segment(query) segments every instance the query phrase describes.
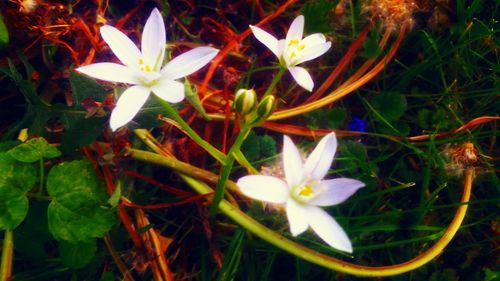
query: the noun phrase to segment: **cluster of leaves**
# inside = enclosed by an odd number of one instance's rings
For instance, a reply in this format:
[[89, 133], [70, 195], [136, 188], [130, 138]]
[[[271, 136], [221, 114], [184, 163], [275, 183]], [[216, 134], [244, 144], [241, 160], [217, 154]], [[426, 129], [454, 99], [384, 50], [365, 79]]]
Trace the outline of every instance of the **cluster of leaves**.
[[[1, 144], [0, 161], [0, 196], [2, 200], [0, 204], [0, 229], [19, 232], [21, 236], [38, 234], [48, 230], [54, 239], [58, 241], [58, 251], [63, 264], [72, 268], [81, 268], [93, 259], [96, 251], [96, 238], [103, 237], [116, 222], [114, 207], [108, 204], [102, 181], [97, 176], [91, 163], [86, 160], [80, 160], [63, 162], [53, 166], [48, 173], [46, 181], [44, 179], [44, 167], [61, 156], [61, 152], [42, 138], [33, 138], [23, 143], [9, 142]], [[51, 240], [47, 235], [34, 235], [29, 244], [35, 247], [23, 247], [25, 240], [20, 240], [20, 252], [35, 257], [46, 256], [42, 246]], [[29, 198], [36, 199], [30, 203], [35, 206], [28, 217], [30, 202]], [[48, 200], [43, 203], [38, 200], [43, 199]], [[48, 197], [44, 196], [46, 187]]]

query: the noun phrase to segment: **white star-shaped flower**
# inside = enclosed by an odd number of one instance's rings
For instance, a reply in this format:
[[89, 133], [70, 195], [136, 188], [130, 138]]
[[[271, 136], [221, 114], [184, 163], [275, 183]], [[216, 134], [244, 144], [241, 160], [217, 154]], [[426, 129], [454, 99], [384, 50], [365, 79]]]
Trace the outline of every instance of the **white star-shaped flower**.
[[254, 36], [277, 56], [282, 66], [287, 68], [293, 77], [299, 85], [309, 91], [313, 91], [314, 83], [307, 70], [297, 65], [303, 62], [311, 60], [320, 56], [329, 50], [331, 46], [331, 42], [326, 42], [325, 36], [320, 33], [316, 33], [303, 38], [304, 20], [304, 16], [300, 15], [292, 22], [285, 39], [279, 40], [267, 32], [255, 26], [250, 25]]
[[209, 63], [218, 53], [217, 49], [209, 47], [198, 47], [178, 56], [163, 66], [166, 43], [166, 34], [163, 19], [159, 11], [155, 8], [147, 20], [142, 35], [141, 50], [122, 32], [111, 26], [105, 25], [100, 28], [100, 34], [116, 56], [124, 64], [108, 63], [97, 63], [77, 68], [77, 71], [98, 79], [114, 82], [125, 83], [133, 85], [125, 90], [118, 100], [111, 114], [110, 125], [113, 131], [131, 121], [145, 103], [151, 92], [167, 102], [174, 103], [182, 101], [185, 96], [183, 83], [175, 80], [191, 74]]
[[364, 186], [363, 182], [348, 178], [339, 178], [327, 180], [323, 180], [331, 166], [337, 146], [336, 138], [334, 133], [330, 133], [323, 138], [309, 156], [304, 163], [296, 147], [288, 136], [284, 136], [283, 157], [285, 180], [271, 176], [259, 175], [249, 175], [241, 178], [236, 182], [242, 193], [254, 199], [279, 204], [284, 204], [292, 235], [296, 236], [307, 230], [310, 226], [315, 233], [329, 245], [339, 250], [352, 253], [352, 246], [350, 240], [342, 228], [327, 212], [319, 207], [324, 206], [330, 206], [338, 204], [344, 201], [352, 195], [359, 189]]

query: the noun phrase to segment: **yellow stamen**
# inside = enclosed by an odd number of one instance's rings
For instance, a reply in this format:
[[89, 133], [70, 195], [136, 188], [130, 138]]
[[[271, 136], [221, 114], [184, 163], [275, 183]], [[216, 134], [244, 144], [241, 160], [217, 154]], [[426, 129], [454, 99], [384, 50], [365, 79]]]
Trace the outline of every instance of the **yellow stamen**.
[[145, 68], [146, 73], [147, 72], [151, 72], [151, 69], [149, 65], [146, 65]]
[[144, 62], [142, 58], [140, 58], [139, 61], [139, 65], [145, 64], [144, 63]]
[[288, 43], [288, 47], [289, 46], [295, 45], [299, 43], [299, 39], [293, 39]]
[[311, 186], [307, 185], [303, 185], [305, 186], [302, 186], [300, 191], [299, 194], [301, 196], [309, 196], [313, 195], [314, 192]]

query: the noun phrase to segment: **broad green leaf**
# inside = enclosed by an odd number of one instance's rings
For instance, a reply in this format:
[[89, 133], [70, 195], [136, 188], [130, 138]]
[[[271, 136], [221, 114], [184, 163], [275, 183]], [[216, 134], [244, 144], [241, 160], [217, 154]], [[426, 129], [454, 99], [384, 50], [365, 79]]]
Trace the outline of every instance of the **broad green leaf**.
[[0, 185], [19, 189], [23, 193], [30, 191], [33, 187], [37, 179], [37, 170], [30, 164], [23, 163], [18, 161], [12, 157], [6, 152], [0, 152]]
[[304, 116], [306, 119], [308, 127], [314, 129], [322, 128], [327, 129], [340, 129], [345, 120], [346, 114], [346, 110], [343, 108], [335, 108], [333, 109], [320, 109], [304, 114]]
[[93, 79], [89, 78], [89, 77], [72, 72], [70, 75], [69, 79], [73, 95], [73, 107], [81, 109], [82, 108], [81, 103], [84, 99], [88, 98], [92, 98], [96, 101], [103, 101], [106, 97], [107, 94], [106, 89]]
[[5, 230], [12, 230], [16, 228], [24, 219], [28, 211], [28, 200], [24, 193], [20, 190], [11, 186], [5, 185], [0, 185], [0, 229]]
[[332, 22], [331, 17], [332, 13], [331, 12], [336, 6], [339, 1], [337, 0], [332, 1], [330, 0], [319, 0], [315, 1], [308, 1], [302, 6], [301, 13], [305, 18], [305, 29], [307, 34], [319, 32], [326, 33], [324, 32], [329, 32], [332, 30], [331, 23]]
[[56, 240], [62, 241], [62, 240], [74, 242], [83, 241], [87, 241], [92, 238], [99, 238], [104, 236], [116, 222], [116, 218], [113, 209], [105, 208], [96, 205], [93, 209], [88, 209], [90, 208], [80, 210], [67, 208], [55, 200], [50, 203], [48, 210], [48, 220], [49, 230]]
[[241, 150], [243, 154], [244, 154], [248, 161], [253, 162], [265, 159], [270, 157], [276, 155], [276, 141], [271, 137], [267, 135], [261, 136], [256, 135], [254, 132], [251, 132], [246, 139], [243, 144]]
[[32, 189], [36, 181], [36, 169], [31, 165], [20, 162], [13, 158], [6, 152], [1, 152], [0, 155], [0, 229], [14, 229], [23, 221], [28, 211], [28, 200], [25, 193]]
[[64, 134], [61, 141], [61, 150], [65, 153], [69, 153], [79, 148], [89, 144], [95, 140], [102, 132], [104, 128], [108, 118], [94, 117], [84, 119], [83, 115], [76, 118], [66, 118], [65, 126], [67, 129]]
[[4, 20], [2, 14], [0, 14], [0, 49], [3, 49], [8, 45], [9, 41], [9, 33], [7, 27], [4, 22]]
[[92, 238], [102, 237], [112, 226], [116, 220], [113, 209], [105, 207], [108, 199], [102, 181], [97, 178], [90, 161], [81, 160], [79, 161], [65, 162], [52, 168], [47, 178], [47, 190], [49, 194], [53, 199], [49, 206], [48, 211], [49, 230], [57, 240], [65, 240], [74, 242], [79, 241], [86, 241]]
[[97, 250], [96, 243], [95, 239], [91, 241], [81, 242], [76, 242], [59, 241], [59, 253], [63, 264], [71, 268], [76, 269], [82, 268], [88, 264], [95, 256]]
[[61, 152], [56, 148], [52, 146], [43, 138], [34, 138], [13, 148], [7, 153], [14, 158], [19, 161], [27, 163], [32, 163], [38, 161], [43, 158], [48, 159], [55, 158], [61, 156]]
[[390, 92], [384, 92], [378, 94], [374, 96], [371, 102], [374, 109], [378, 111], [382, 116], [385, 120], [389, 122], [397, 120], [402, 116], [407, 107], [406, 98], [402, 95], [398, 93]]

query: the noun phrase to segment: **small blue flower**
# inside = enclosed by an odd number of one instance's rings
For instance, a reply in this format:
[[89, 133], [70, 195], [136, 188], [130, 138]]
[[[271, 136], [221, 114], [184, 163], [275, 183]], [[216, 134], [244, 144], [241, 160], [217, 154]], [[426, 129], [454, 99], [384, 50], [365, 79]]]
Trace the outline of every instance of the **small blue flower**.
[[347, 126], [348, 126], [349, 130], [353, 131], [364, 132], [366, 131], [367, 125], [366, 121], [364, 119], [357, 117], [353, 117], [351, 121], [349, 122]]

